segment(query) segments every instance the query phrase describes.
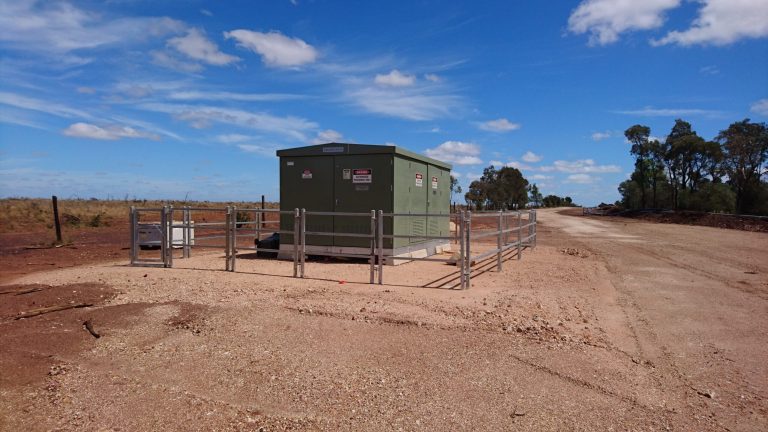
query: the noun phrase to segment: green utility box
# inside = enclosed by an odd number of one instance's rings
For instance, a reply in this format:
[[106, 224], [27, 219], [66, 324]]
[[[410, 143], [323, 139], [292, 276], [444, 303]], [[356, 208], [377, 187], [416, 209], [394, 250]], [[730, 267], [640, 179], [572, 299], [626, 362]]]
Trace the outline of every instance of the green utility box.
[[[310, 212], [356, 213], [370, 214], [372, 209], [398, 215], [384, 218], [384, 235], [439, 236], [450, 236], [449, 217], [423, 216], [429, 214], [450, 215], [450, 165], [394, 146], [335, 143], [324, 144], [276, 151], [280, 161], [280, 209], [286, 211], [303, 208], [310, 213], [306, 217], [306, 240], [308, 252], [362, 253], [367, 254], [370, 249], [370, 238], [344, 237], [339, 234], [371, 234], [371, 216], [313, 215]], [[384, 247], [388, 256], [427, 256], [449, 248], [449, 240], [414, 238], [384, 239]], [[281, 250], [289, 251], [292, 247], [293, 235], [284, 233], [281, 237]], [[293, 230], [293, 215], [281, 215], [281, 230]], [[335, 233], [331, 235], [311, 234], [312, 232]]]

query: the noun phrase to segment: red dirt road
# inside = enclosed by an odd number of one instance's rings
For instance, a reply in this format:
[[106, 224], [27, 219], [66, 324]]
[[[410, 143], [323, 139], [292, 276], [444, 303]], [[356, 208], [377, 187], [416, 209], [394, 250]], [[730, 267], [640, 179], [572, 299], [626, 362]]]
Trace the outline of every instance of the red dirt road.
[[[23, 290], [37, 283], [47, 288], [21, 295], [1, 294], [0, 342], [15, 349], [0, 351], [0, 365], [14, 365], [0, 380], [0, 430], [287, 430], [768, 430], [768, 234], [568, 216], [550, 210], [540, 212], [539, 246], [523, 252], [523, 260], [506, 261], [502, 272], [490, 271], [474, 278], [469, 292], [422, 287], [456, 269], [435, 263], [412, 263], [385, 269], [385, 286], [367, 285], [367, 265], [308, 263], [308, 279], [291, 279], [292, 263], [257, 259], [238, 259], [238, 273], [226, 273], [220, 253], [194, 253], [192, 259], [174, 261], [175, 269], [130, 268], [122, 261], [33, 273], [0, 290]], [[96, 306], [14, 321], [19, 310], [89, 298]], [[103, 337], [95, 339], [81, 325], [89, 317]]]

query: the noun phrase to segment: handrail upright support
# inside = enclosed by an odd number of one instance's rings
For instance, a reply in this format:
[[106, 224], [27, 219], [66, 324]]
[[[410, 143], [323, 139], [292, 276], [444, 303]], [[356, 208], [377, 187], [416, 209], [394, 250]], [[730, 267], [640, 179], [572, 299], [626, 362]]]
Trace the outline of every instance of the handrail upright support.
[[130, 264], [133, 265], [135, 264], [137, 256], [137, 223], [136, 210], [135, 206], [131, 206], [129, 214], [130, 228], [131, 243], [130, 244]]
[[376, 210], [371, 210], [370, 243], [370, 284], [375, 284], [376, 258], [376, 241], [377, 237], [376, 232], [377, 223], [376, 218]]
[[502, 270], [502, 250], [503, 252], [502, 244], [503, 222], [503, 210], [501, 210], [498, 215], [497, 226], [498, 231], [497, 234], [497, 269], [500, 273]]
[[471, 285], [471, 264], [472, 266], [471, 257], [471, 218], [472, 212], [467, 210], [466, 217], [467, 215], [466, 226], [466, 262], [465, 266], [466, 274], [466, 290], [470, 289]]
[[517, 216], [518, 226], [517, 230], [518, 234], [517, 249], [517, 259], [521, 261], [522, 245], [522, 223], [521, 212], [518, 211]]
[[458, 221], [459, 223], [457, 228], [458, 232], [458, 237], [459, 247], [460, 251], [458, 259], [460, 276], [460, 289], [465, 289], [466, 281], [465, 267], [466, 263], [465, 258], [466, 251], [465, 250], [465, 219], [464, 212], [462, 209], [459, 213]]
[[300, 238], [300, 277], [303, 278], [305, 277], [306, 246], [306, 209], [302, 208], [300, 211], [300, 229], [301, 233]]
[[383, 237], [384, 233], [384, 220], [383, 211], [379, 210], [377, 213], [377, 228], [378, 233], [377, 240], [378, 249], [377, 253], [378, 267], [378, 284], [381, 285], [383, 284], [384, 250], [384, 241]]
[[293, 245], [293, 256], [294, 260], [293, 267], [293, 276], [294, 278], [298, 277], [298, 245], [300, 232], [300, 211], [297, 207], [294, 210], [294, 222]]

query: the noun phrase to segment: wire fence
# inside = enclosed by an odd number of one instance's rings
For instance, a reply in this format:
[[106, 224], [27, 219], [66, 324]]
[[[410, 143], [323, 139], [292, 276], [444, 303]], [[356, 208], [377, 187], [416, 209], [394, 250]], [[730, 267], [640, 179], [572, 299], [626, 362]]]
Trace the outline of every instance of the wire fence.
[[[225, 271], [236, 272], [237, 254], [241, 251], [253, 251], [258, 258], [260, 253], [287, 254], [293, 262], [293, 277], [302, 278], [306, 276], [307, 256], [325, 256], [367, 260], [369, 269], [369, 284], [384, 284], [385, 264], [399, 264], [412, 261], [427, 261], [457, 265], [459, 274], [459, 288], [470, 289], [473, 265], [495, 258], [497, 270], [501, 271], [505, 260], [512, 256], [506, 253], [514, 250], [517, 261], [521, 259], [524, 248], [535, 248], [537, 235], [537, 210], [473, 212], [464, 210], [451, 214], [411, 213], [386, 213], [380, 209], [362, 213], [308, 211], [298, 208], [288, 211], [275, 209], [226, 207], [222, 208], [202, 208], [165, 206], [160, 208], [130, 208], [130, 264], [136, 266], [173, 267], [174, 249], [181, 250], [181, 258], [190, 258], [194, 248], [223, 250], [225, 255]], [[449, 228], [446, 235], [431, 235], [423, 232], [407, 234], [399, 233], [394, 229], [395, 218], [406, 219], [411, 217], [424, 218], [447, 219]], [[340, 232], [316, 223], [307, 228], [307, 220], [327, 217], [369, 220], [371, 228], [358, 232]], [[424, 250], [426, 243], [447, 245], [444, 249], [449, 250], [456, 244], [458, 251], [449, 257], [439, 254], [417, 256], [413, 250]], [[362, 239], [369, 246], [353, 248], [351, 252], [342, 248], [316, 248], [315, 244], [338, 244], [338, 239]], [[260, 245], [264, 239], [277, 233], [281, 239], [290, 238], [290, 244], [280, 243], [279, 248]], [[406, 239], [410, 245], [404, 248], [395, 248], [395, 239]]]

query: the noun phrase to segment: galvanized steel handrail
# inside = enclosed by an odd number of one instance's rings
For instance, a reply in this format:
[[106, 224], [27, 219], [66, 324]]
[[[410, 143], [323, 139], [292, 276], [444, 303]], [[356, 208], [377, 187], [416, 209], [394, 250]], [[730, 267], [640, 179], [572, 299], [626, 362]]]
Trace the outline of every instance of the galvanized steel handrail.
[[[536, 210], [529, 210], [524, 224], [521, 211], [491, 211], [481, 212], [461, 211], [457, 213], [385, 213], [381, 210], [368, 213], [307, 211], [297, 208], [291, 211], [258, 208], [240, 209], [234, 206], [223, 208], [184, 207], [175, 209], [171, 206], [143, 209], [131, 207], [129, 216], [131, 241], [130, 256], [132, 265], [173, 266], [173, 247], [183, 247], [183, 258], [191, 257], [191, 248], [224, 248], [226, 271], [235, 271], [237, 250], [248, 250], [270, 252], [292, 252], [294, 264], [294, 277], [305, 277], [306, 235], [371, 239], [369, 253], [355, 253], [324, 251], [320, 250], [308, 252], [312, 255], [368, 259], [370, 267], [370, 283], [383, 283], [383, 265], [385, 260], [453, 262], [453, 258], [449, 259], [429, 257], [397, 256], [392, 248], [388, 254], [384, 247], [384, 240], [398, 238], [457, 241], [459, 245], [458, 260], [460, 285], [462, 289], [469, 289], [471, 279], [472, 263], [497, 255], [497, 270], [502, 269], [503, 254], [510, 249], [517, 248], [517, 260], [521, 259], [523, 247], [535, 248], [537, 235]], [[455, 234], [444, 236], [405, 234], [384, 234], [384, 218], [409, 217], [442, 217], [457, 222]], [[293, 216], [293, 230], [282, 229], [269, 231], [293, 236], [293, 248], [278, 249], [244, 246], [237, 246], [237, 239], [252, 237], [260, 240], [266, 224], [280, 224], [280, 221], [268, 221], [261, 217], [267, 213]], [[371, 224], [370, 233], [306, 231], [306, 220], [312, 216], [370, 217]], [[496, 248], [473, 256], [471, 241], [493, 236], [497, 238]], [[191, 211], [224, 213], [224, 222], [192, 222]], [[139, 241], [138, 228], [144, 226], [160, 227], [161, 239], [152, 241]], [[497, 218], [496, 229], [491, 231], [484, 230], [473, 233], [472, 218], [479, 219]], [[139, 246], [154, 246], [161, 245], [160, 258], [139, 258], [138, 250]], [[224, 234], [192, 237], [191, 229], [222, 229]], [[160, 212], [160, 222], [139, 222], [140, 212]], [[257, 221], [237, 221], [237, 215], [251, 212], [256, 214]], [[201, 241], [225, 238], [225, 245], [200, 244]], [[255, 225], [257, 229], [246, 234], [237, 233], [242, 227]], [[180, 243], [174, 240], [174, 228], [182, 229], [182, 238]], [[181, 211], [183, 216], [181, 224], [174, 220], [174, 211]], [[517, 238], [511, 242], [508, 234], [515, 232]], [[516, 227], [510, 227], [511, 218], [517, 219]], [[527, 235], [523, 235], [523, 229], [528, 229]]]

